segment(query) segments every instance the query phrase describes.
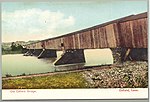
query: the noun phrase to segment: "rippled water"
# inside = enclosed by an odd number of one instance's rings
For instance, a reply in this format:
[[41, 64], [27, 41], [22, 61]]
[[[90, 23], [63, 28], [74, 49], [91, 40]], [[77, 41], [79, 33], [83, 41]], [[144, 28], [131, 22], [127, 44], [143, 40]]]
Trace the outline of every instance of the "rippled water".
[[[50, 58], [38, 59], [37, 57], [33, 56], [23, 56], [22, 54], [2, 55], [2, 74], [3, 78], [6, 74], [16, 75], [20, 75], [24, 73], [27, 74], [34, 74], [38, 73], [53, 72], [58, 71], [69, 70], [78, 69], [84, 66], [91, 66], [107, 64], [111, 64], [113, 63], [113, 59], [112, 54], [110, 49], [98, 49], [92, 50], [92, 49], [90, 50], [84, 50], [85, 57], [86, 63], [78, 64], [68, 65], [54, 66], [53, 63], [57, 58]], [[58, 58], [62, 53], [62, 51], [58, 51], [57, 54]]]

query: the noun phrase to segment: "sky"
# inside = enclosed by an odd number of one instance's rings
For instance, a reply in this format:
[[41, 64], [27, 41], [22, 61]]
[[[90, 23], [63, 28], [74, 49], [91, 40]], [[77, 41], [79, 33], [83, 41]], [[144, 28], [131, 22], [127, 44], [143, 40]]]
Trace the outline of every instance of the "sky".
[[113, 20], [130, 15], [135, 14], [146, 12], [147, 12], [147, 0], [81, 0], [50, 0], [47, 2], [3, 2], [1, 7], [2, 13], [2, 42], [9, 42], [22, 41], [37, 40], [41, 40], [50, 38], [66, 34], [72, 32], [87, 28]]

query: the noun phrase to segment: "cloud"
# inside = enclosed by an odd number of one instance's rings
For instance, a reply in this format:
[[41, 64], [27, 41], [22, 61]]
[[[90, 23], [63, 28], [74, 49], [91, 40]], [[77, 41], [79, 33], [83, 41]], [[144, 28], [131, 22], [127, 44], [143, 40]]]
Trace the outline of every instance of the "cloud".
[[21, 38], [17, 40], [23, 40], [23, 38], [27, 38], [29, 37], [32, 39], [43, 39], [47, 37], [50, 37], [57, 36], [61, 34], [61, 30], [67, 29], [68, 27], [72, 27], [75, 23], [75, 18], [72, 16], [67, 16], [61, 12], [53, 12], [48, 10], [34, 9], [28, 9], [26, 10], [17, 10], [13, 12], [9, 12], [3, 11], [2, 14], [2, 29], [3, 39], [1, 40], [7, 40], [10, 36], [14, 36], [11, 38]]

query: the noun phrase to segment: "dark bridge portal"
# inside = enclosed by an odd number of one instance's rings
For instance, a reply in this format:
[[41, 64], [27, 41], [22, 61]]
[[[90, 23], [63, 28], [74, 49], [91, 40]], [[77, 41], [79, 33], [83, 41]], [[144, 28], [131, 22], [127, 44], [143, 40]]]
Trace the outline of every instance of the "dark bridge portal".
[[[111, 48], [113, 52], [113, 54], [115, 58], [114, 59], [118, 58], [116, 54], [119, 53], [122, 60], [126, 60], [129, 55], [130, 55], [132, 50], [134, 49], [134, 55], [140, 49], [145, 49], [147, 50], [148, 43], [147, 28], [147, 13], [140, 13], [142, 14], [133, 15], [102, 24], [85, 29], [67, 34], [62, 36], [57, 37], [39, 41], [39, 42], [34, 43], [27, 45], [26, 46], [27, 49], [32, 50], [40, 49], [55, 50], [63, 50], [68, 53], [70, 55], [64, 53], [63, 58], [60, 58], [59, 63], [55, 62], [58, 64], [66, 64], [70, 63], [70, 62], [66, 61], [68, 58], [72, 61], [71, 62], [72, 63], [76, 63], [76, 59], [78, 62], [85, 62], [84, 57], [83, 49], [92, 49], [107, 48]], [[83, 56], [81, 57], [77, 56], [79, 55]], [[64, 56], [68, 55], [65, 58]], [[147, 53], [148, 52], [144, 53], [147, 54]]]

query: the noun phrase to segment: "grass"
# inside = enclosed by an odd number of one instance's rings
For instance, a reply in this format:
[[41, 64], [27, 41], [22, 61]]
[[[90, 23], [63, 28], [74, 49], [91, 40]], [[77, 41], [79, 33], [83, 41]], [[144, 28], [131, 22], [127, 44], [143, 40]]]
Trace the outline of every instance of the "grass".
[[81, 73], [74, 72], [74, 73], [58, 74], [59, 75], [44, 76], [36, 77], [20, 79], [4, 80], [2, 82], [2, 88], [5, 89], [57, 89], [55, 88], [60, 89], [66, 88], [64, 89], [71, 88], [88, 88], [89, 86], [86, 80], [83, 78]]

